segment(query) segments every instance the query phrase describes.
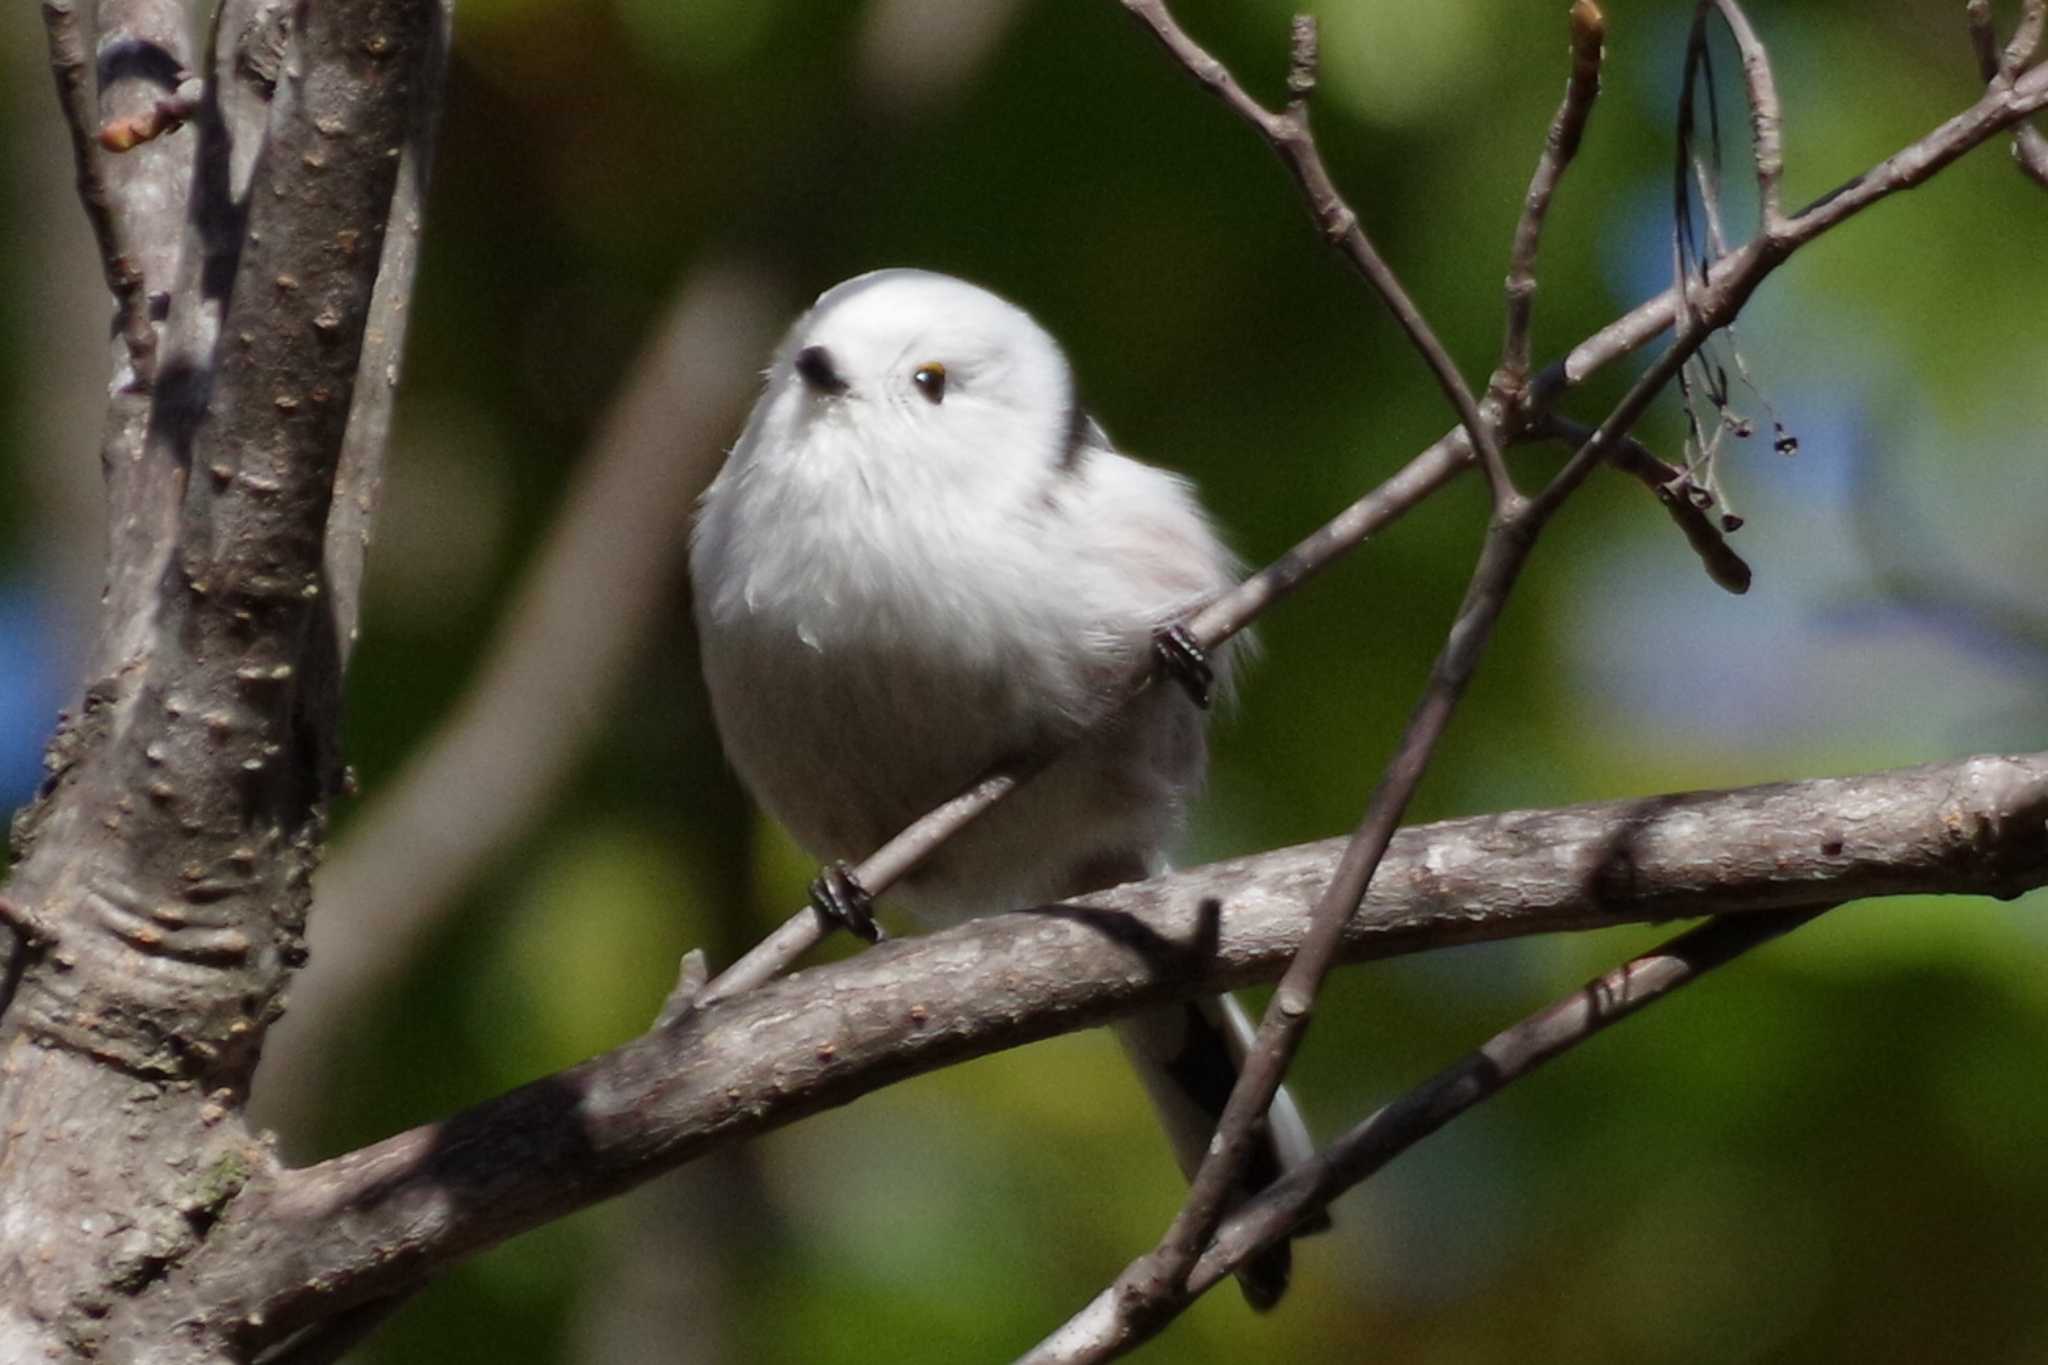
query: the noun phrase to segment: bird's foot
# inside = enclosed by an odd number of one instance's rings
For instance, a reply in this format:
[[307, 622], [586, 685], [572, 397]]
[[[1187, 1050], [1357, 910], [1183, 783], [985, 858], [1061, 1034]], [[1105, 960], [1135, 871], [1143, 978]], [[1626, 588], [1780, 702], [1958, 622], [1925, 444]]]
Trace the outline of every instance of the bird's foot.
[[1155, 635], [1153, 646], [1164, 672], [1185, 690], [1198, 707], [1206, 709], [1211, 705], [1215, 679], [1214, 670], [1205, 651], [1183, 624], [1176, 624]]
[[810, 885], [810, 904], [828, 923], [840, 927], [870, 943], [879, 943], [887, 937], [885, 931], [875, 922], [873, 898], [858, 878], [852, 867], [843, 861], [836, 861], [825, 866]]

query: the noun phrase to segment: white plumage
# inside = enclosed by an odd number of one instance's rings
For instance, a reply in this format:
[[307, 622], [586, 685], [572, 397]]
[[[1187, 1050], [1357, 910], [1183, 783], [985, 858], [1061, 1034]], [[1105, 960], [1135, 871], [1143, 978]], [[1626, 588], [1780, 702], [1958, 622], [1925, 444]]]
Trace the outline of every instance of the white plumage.
[[[1205, 715], [1183, 687], [1154, 685], [1106, 727], [1087, 731], [1115, 706], [1159, 633], [1229, 586], [1235, 567], [1184, 480], [1115, 452], [1081, 407], [1071, 370], [1056, 342], [1021, 309], [973, 285], [932, 272], [898, 269], [857, 276], [822, 295], [779, 347], [750, 421], [700, 508], [691, 559], [704, 670], [726, 751], [753, 795], [818, 859], [858, 861], [907, 824], [999, 765], [1072, 744], [1053, 765], [943, 847], [891, 895], [929, 923], [1060, 899], [1158, 872], [1206, 767]], [[1221, 1039], [1214, 1012], [1166, 1011], [1124, 1033], [1185, 1165], [1205, 1147], [1219, 1098], [1210, 1093], [1179, 1104], [1197, 1062], [1213, 1082]], [[1272, 1123], [1282, 1165], [1301, 1156], [1307, 1137], [1284, 1095]], [[1271, 1302], [1286, 1279], [1283, 1247], [1274, 1284], [1246, 1288], [1255, 1302]], [[1227, 683], [1231, 650], [1211, 660]], [[1182, 1056], [1192, 1035], [1205, 1056]]]

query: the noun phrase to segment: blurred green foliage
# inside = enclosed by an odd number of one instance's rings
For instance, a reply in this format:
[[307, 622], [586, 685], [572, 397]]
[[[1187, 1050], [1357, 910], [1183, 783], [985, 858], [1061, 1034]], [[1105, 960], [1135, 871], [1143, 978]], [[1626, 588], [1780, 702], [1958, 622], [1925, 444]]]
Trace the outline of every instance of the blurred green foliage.
[[[452, 709], [618, 378], [692, 265], [733, 259], [775, 281], [791, 307], [852, 272], [915, 263], [979, 279], [1025, 304], [1067, 343], [1099, 419], [1124, 447], [1191, 473], [1249, 561], [1270, 558], [1447, 427], [1445, 405], [1379, 308], [1314, 236], [1279, 165], [1106, 0], [914, 5], [828, 0], [463, 0], [392, 475], [392, 504], [351, 693], [349, 747], [369, 800]], [[1602, 1039], [1448, 1129], [1341, 1204], [1335, 1232], [1302, 1248], [1296, 1296], [1265, 1321], [1219, 1291], [1142, 1357], [1154, 1361], [1394, 1359], [1431, 1362], [2043, 1359], [2047, 950], [2039, 896], [2017, 905], [1924, 901], [1842, 911]], [[2044, 742], [2043, 641], [1971, 631], [1958, 613], [1899, 611], [1872, 586], [1899, 561], [2030, 607], [2048, 570], [2039, 514], [2048, 491], [2048, 203], [1991, 147], [1812, 248], [1758, 297], [1740, 332], [1764, 395], [1804, 445], [1789, 463], [1757, 441], [1727, 469], [1758, 586], [1739, 601], [1714, 590], [1642, 488], [1596, 479], [1545, 543], [1414, 811], [1415, 818], [1891, 765]], [[902, 1085], [481, 1257], [438, 1284], [360, 1355], [364, 1361], [957, 1361], [1007, 1358], [1087, 1298], [1169, 1218], [1177, 1177], [1111, 1044], [1070, 1037]], [[708, 725], [681, 582], [606, 734], [546, 819], [438, 930], [400, 984], [368, 1002], [302, 1152], [333, 1152], [437, 1116], [620, 1041], [645, 1027], [690, 945], [726, 959], [798, 902], [809, 868], [747, 810]], [[1333, 171], [1470, 376], [1483, 377], [1498, 345], [1505, 244], [1565, 70], [1563, 0], [1320, 5], [1326, 73], [1315, 117]], [[1187, 850], [1188, 860], [1330, 835], [1353, 822], [1460, 594], [1485, 511], [1477, 485], [1448, 491], [1274, 614]], [[1548, 233], [1536, 321], [1540, 360], [1608, 320], [1668, 276], [1670, 132], [1687, 3], [1612, 5], [1606, 91]], [[1642, 931], [1454, 952], [1340, 973], [1296, 1076], [1311, 1121], [1332, 1132], [1514, 1018], [1660, 936]], [[1756, 0], [1786, 96], [1789, 198], [1810, 199], [1920, 135], [1975, 97], [1959, 3]], [[38, 322], [26, 287], [2, 289], [6, 564], [41, 553], [29, 456], [38, 386], [103, 382], [36, 370]], [[1269, 99], [1284, 68], [1287, 5], [1268, 0], [1185, 0], [1182, 20]], [[20, 212], [0, 220], [0, 273], [40, 269]], [[7, 143], [58, 137], [47, 109], [18, 96]], [[602, 1326], [631, 1283], [651, 1287], [645, 1328]], [[1634, 372], [1624, 366], [1570, 404], [1585, 419]], [[1670, 453], [1681, 429], [1668, 401], [1645, 430]], [[91, 461], [89, 427], [64, 458]]]

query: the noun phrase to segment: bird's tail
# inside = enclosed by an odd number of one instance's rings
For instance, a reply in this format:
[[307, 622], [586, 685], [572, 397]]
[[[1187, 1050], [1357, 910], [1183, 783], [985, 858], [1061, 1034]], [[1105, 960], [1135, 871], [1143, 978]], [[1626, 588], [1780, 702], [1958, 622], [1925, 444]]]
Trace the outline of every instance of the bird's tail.
[[[1254, 1034], [1252, 1022], [1237, 1000], [1226, 995], [1174, 1005], [1120, 1022], [1115, 1030], [1153, 1102], [1184, 1175], [1191, 1180], [1203, 1160]], [[1283, 1087], [1276, 1095], [1241, 1179], [1240, 1200], [1260, 1190], [1314, 1153], [1311, 1138], [1290, 1093]], [[1260, 1312], [1275, 1306], [1288, 1286], [1292, 1259], [1290, 1242], [1283, 1241], [1245, 1262], [1236, 1272], [1244, 1298]]]

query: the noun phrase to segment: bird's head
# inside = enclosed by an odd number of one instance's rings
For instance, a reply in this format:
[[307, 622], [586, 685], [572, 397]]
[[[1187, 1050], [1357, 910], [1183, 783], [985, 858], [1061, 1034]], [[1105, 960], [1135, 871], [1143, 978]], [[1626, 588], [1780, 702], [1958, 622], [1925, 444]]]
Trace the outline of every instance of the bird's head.
[[1034, 482], [1072, 457], [1086, 430], [1070, 366], [1055, 340], [1023, 310], [987, 290], [949, 276], [916, 269], [886, 269], [862, 275], [831, 288], [794, 326], [775, 357], [762, 401], [779, 436], [811, 458], [859, 460], [864, 478], [973, 488], [992, 495], [1005, 484]]

